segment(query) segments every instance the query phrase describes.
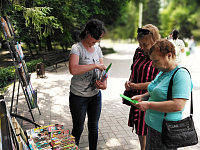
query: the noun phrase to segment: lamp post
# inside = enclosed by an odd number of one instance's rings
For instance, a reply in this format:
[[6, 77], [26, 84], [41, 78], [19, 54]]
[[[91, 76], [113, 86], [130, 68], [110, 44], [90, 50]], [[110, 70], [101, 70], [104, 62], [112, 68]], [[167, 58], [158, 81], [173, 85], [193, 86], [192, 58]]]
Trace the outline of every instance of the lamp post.
[[141, 3], [139, 3], [139, 24], [138, 25], [140, 29], [142, 26], [142, 18], [143, 4]]

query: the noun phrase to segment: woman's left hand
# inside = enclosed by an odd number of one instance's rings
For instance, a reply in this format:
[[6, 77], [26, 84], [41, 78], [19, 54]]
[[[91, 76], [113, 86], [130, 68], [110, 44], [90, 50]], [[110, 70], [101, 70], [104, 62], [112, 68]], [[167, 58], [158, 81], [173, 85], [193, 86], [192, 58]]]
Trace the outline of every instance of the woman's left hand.
[[96, 84], [97, 89], [100, 89], [105, 90], [107, 87], [107, 80], [106, 80], [103, 82], [99, 81], [101, 80], [96, 80], [95, 86]]
[[150, 102], [146, 101], [141, 101], [143, 102], [140, 102], [136, 104], [131, 103], [132, 105], [140, 109], [138, 110], [140, 111], [145, 111], [149, 109]]

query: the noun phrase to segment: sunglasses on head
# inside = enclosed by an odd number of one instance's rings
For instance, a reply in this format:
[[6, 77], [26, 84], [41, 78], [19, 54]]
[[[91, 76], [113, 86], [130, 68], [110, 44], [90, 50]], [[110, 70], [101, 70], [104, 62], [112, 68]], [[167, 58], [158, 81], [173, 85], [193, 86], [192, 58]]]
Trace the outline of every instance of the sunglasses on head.
[[150, 32], [153, 36], [153, 33], [147, 29], [138, 28], [137, 32], [138, 34], [142, 33], [144, 35], [148, 35]]

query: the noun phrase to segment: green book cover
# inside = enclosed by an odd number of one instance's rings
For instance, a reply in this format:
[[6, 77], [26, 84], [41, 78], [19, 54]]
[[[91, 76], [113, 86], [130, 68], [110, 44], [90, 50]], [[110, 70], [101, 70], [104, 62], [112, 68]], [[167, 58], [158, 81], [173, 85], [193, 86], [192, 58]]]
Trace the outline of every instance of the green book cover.
[[139, 102], [128, 97], [124, 95], [120, 94], [121, 97], [135, 104], [139, 103]]

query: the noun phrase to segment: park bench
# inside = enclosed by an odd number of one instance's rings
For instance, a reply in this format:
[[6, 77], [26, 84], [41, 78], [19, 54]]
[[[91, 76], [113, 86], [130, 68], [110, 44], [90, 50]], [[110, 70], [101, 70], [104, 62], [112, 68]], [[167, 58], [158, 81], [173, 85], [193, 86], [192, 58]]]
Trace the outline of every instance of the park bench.
[[65, 64], [65, 66], [67, 66], [67, 62], [69, 59], [70, 50], [69, 49], [66, 53], [60, 52], [61, 53], [54, 51], [49, 51], [44, 55], [43, 59], [43, 63], [48, 66], [52, 66], [53, 68], [51, 71], [55, 70], [57, 73], [58, 64], [62, 62], [66, 63]]

